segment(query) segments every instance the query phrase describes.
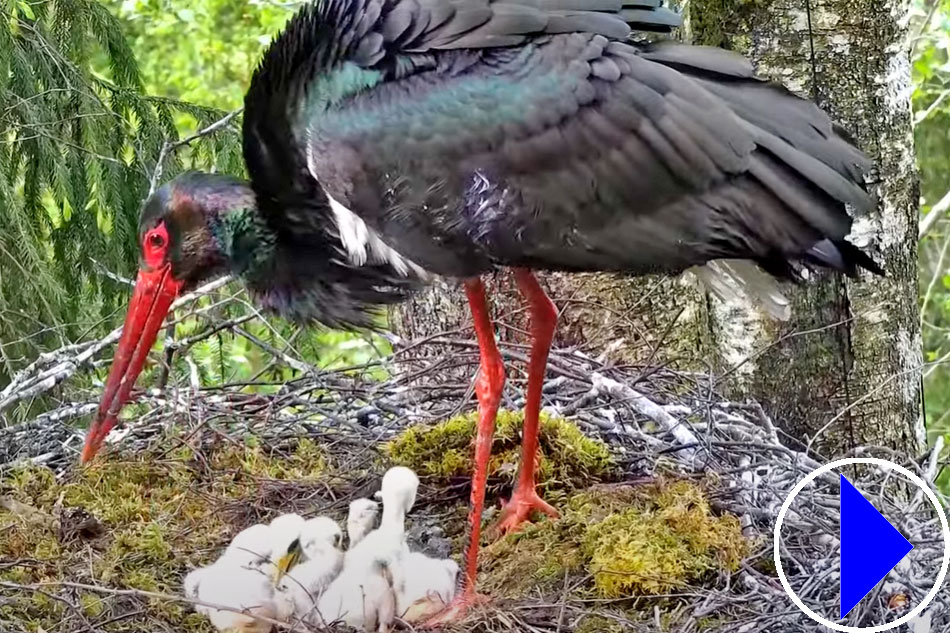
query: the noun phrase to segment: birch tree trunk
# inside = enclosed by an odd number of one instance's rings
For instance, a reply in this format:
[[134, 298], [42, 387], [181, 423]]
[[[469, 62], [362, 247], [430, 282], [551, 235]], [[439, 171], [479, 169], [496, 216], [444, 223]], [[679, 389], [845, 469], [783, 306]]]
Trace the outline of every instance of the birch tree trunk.
[[[880, 201], [876, 212], [857, 221], [851, 238], [886, 268], [886, 279], [864, 277], [856, 282], [822, 274], [802, 288], [787, 288], [794, 304], [791, 322], [773, 322], [753, 306], [740, 302], [725, 303], [706, 294], [689, 275], [675, 279], [659, 277], [624, 279], [601, 275], [547, 275], [544, 281], [561, 312], [557, 343], [610, 354], [620, 362], [670, 363], [715, 372], [718, 387], [733, 396], [757, 398], [791, 437], [811, 442], [830, 457], [858, 444], [879, 444], [916, 454], [925, 440], [919, 411], [921, 351], [916, 283], [917, 185], [912, 142], [909, 59], [901, 23], [905, 7], [897, 0], [691, 0], [685, 29], [693, 43], [726, 47], [752, 57], [761, 75], [780, 81], [797, 93], [813, 99], [856, 137], [856, 142], [870, 154], [878, 167], [874, 187]], [[411, 339], [471, 325], [463, 294], [456, 289], [436, 289], [394, 312], [391, 322], [396, 333]], [[493, 282], [496, 314], [502, 316], [501, 338], [521, 341], [523, 318], [505, 318], [522, 304], [509, 283]]]
[[692, 0], [687, 22], [693, 42], [727, 47], [752, 57], [760, 74], [781, 82], [797, 93], [811, 98], [854, 135], [857, 143], [871, 155], [877, 167], [875, 192], [880, 200], [875, 214], [857, 220], [851, 238], [882, 263], [887, 273], [886, 279], [863, 278], [858, 282], [827, 276], [793, 293], [793, 321], [776, 327], [745, 306], [713, 302], [709, 322], [721, 369], [750, 358], [735, 370], [733, 387], [765, 401], [796, 437], [816, 438], [830, 452], [839, 452], [856, 444], [875, 443], [916, 452], [925, 440], [919, 406], [921, 357], [916, 267], [918, 190], [912, 142], [910, 63], [902, 21], [908, 7], [900, 0], [758, 0], [752, 1]]

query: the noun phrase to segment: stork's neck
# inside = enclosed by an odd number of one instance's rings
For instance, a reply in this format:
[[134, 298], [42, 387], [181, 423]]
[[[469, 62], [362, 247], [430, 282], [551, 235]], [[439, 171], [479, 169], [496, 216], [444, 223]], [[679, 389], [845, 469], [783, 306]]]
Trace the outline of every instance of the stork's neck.
[[394, 527], [404, 529], [405, 521], [407, 510], [402, 502], [395, 500], [389, 504], [383, 504], [383, 512], [380, 524], [382, 526]]
[[276, 244], [276, 235], [268, 225], [256, 206], [243, 206], [220, 215], [214, 232], [223, 252], [230, 263], [231, 271], [247, 279], [253, 279], [263, 273], [272, 259]]

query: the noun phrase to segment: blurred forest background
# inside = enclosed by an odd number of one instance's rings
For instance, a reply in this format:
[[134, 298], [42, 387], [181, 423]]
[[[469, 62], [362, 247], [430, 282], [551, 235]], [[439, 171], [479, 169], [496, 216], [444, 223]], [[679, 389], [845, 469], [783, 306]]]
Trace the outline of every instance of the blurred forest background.
[[[263, 0], [0, 0], [0, 388], [41, 353], [103, 335], [120, 323], [136, 261], [136, 224], [141, 203], [153, 185], [185, 169], [212, 169], [241, 174], [239, 118], [224, 118], [241, 107], [243, 93], [261, 53], [298, 4]], [[921, 175], [920, 274], [927, 426], [932, 437], [950, 432], [950, 146], [950, 0], [913, 0], [908, 31], [912, 53], [916, 147]], [[359, 364], [390, 350], [382, 337], [291, 327], [276, 320], [257, 320], [246, 301], [210, 303], [204, 305], [223, 319], [239, 319], [250, 336], [278, 348], [289, 344], [312, 364], [327, 368]], [[292, 370], [277, 364], [247, 337], [225, 330], [197, 341], [191, 351], [202, 385], [243, 380], [262, 390], [290, 377]], [[94, 402], [106, 369], [103, 365], [93, 374], [78, 375], [47, 398]], [[12, 425], [49, 408], [46, 400], [20, 401], [5, 408], [0, 398], [0, 420]], [[176, 338], [200, 334], [209, 326], [199, 315], [176, 323]], [[193, 136], [222, 119], [212, 133]], [[154, 384], [155, 377], [144, 376], [142, 384]], [[189, 372], [189, 367], [172, 367], [172, 372]]]
[[[137, 219], [150, 188], [189, 168], [243, 174], [238, 117], [233, 117], [209, 135], [192, 136], [240, 108], [247, 84], [264, 48], [297, 8], [294, 3], [221, 0], [0, 0], [0, 275], [0, 388], [42, 352], [103, 335], [121, 322], [137, 260]], [[302, 330], [256, 319], [243, 325], [252, 336], [282, 345], [292, 342], [296, 351], [321, 367], [357, 364], [387, 351], [385, 340], [331, 331]], [[247, 380], [276, 382], [290, 377], [244, 337], [225, 332], [198, 341], [188, 356], [197, 360], [202, 384]], [[50, 408], [39, 399], [0, 412], [10, 424]], [[74, 400], [95, 400], [94, 390], [104, 377], [104, 367], [92, 381], [70, 380]], [[216, 312], [240, 310], [242, 314], [214, 314], [224, 319], [253, 317], [251, 306], [215, 306], [205, 299], [205, 308]], [[186, 337], [208, 326], [202, 318], [189, 318], [177, 324], [175, 336]]]

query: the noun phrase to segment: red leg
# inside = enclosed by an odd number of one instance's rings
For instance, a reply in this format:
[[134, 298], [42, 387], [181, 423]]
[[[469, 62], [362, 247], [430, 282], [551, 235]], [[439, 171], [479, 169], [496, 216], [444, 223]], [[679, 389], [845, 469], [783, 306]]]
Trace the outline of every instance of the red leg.
[[505, 380], [504, 365], [496, 344], [483, 283], [477, 278], [464, 282], [473, 318], [480, 352], [480, 369], [476, 384], [476, 392], [479, 404], [479, 416], [475, 448], [475, 468], [472, 481], [469, 544], [466, 556], [464, 587], [461, 593], [443, 612], [426, 622], [426, 626], [435, 626], [456, 620], [477, 600], [476, 590], [477, 559], [481, 529], [481, 520], [484, 502], [487, 472], [496, 417]]
[[521, 467], [515, 489], [511, 499], [503, 509], [498, 527], [504, 533], [514, 530], [530, 518], [534, 510], [552, 517], [558, 516], [556, 510], [537, 495], [535, 479], [538, 455], [538, 433], [542, 391], [548, 356], [556, 325], [557, 310], [531, 271], [524, 269], [516, 269], [515, 274], [519, 289], [528, 303], [530, 315], [530, 331], [532, 339], [524, 417]]

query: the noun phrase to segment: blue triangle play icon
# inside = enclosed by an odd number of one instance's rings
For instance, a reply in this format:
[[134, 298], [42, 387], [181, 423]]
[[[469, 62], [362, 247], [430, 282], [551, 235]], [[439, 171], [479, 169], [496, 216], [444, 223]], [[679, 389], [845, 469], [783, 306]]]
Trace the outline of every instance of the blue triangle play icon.
[[840, 568], [841, 572], [840, 595], [840, 618], [844, 618], [914, 547], [882, 514], [841, 474], [840, 479]]

